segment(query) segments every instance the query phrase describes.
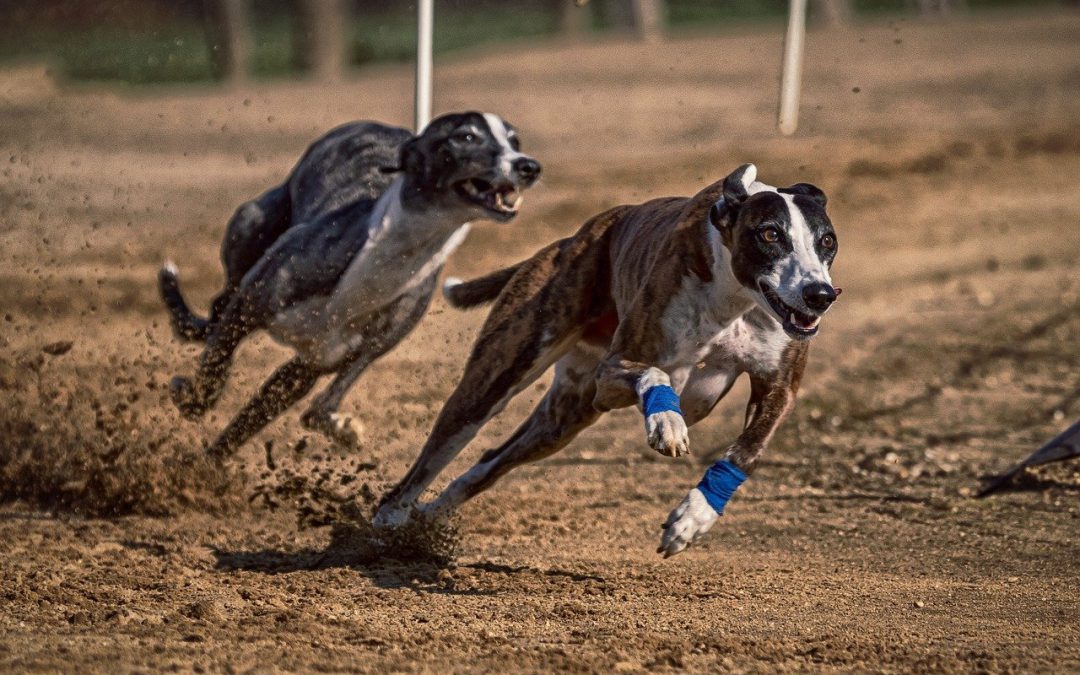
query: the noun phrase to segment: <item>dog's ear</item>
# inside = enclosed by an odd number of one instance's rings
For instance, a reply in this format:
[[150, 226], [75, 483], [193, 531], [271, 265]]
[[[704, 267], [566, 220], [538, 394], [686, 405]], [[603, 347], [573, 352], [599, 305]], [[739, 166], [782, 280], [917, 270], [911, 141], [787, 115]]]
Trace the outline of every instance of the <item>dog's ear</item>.
[[419, 174], [423, 173], [424, 163], [423, 154], [419, 148], [421, 137], [417, 136], [410, 139], [401, 145], [399, 153], [399, 169], [408, 173]]
[[779, 189], [779, 192], [797, 195], [807, 196], [824, 208], [827, 203], [827, 198], [824, 192], [812, 184], [806, 183], [799, 183], [789, 187]]
[[728, 209], [736, 208], [748, 198], [751, 184], [756, 180], [757, 170], [755, 164], [745, 164], [739, 167], [723, 180], [723, 197]]
[[729, 224], [726, 198], [722, 197], [712, 205], [709, 212], [709, 221], [711, 225], [717, 229], [723, 231]]

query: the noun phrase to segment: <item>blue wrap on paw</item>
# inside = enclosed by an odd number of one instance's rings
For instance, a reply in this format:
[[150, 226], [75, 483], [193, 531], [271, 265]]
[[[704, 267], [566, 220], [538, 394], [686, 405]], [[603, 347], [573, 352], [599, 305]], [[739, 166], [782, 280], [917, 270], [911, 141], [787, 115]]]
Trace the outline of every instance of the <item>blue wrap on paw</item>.
[[725, 506], [735, 491], [747, 478], [746, 474], [736, 466], [727, 460], [720, 460], [712, 465], [705, 473], [702, 479], [697, 487], [703, 494], [707, 502], [718, 514], [722, 514]]
[[675, 391], [669, 386], [665, 385], [655, 385], [647, 390], [644, 394], [643, 399], [643, 414], [647, 417], [658, 412], [671, 411], [682, 414], [679, 404], [679, 398]]

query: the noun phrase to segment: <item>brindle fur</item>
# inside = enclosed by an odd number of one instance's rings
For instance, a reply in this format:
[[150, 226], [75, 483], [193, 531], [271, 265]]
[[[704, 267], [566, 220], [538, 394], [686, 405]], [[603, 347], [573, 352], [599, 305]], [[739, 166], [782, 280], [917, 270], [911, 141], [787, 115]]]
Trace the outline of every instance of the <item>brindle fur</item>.
[[[446, 514], [488, 487], [514, 467], [549, 456], [565, 446], [605, 411], [638, 404], [637, 384], [646, 371], [670, 361], [680, 337], [665, 331], [664, 313], [681, 289], [706, 288], [723, 265], [707, 242], [724, 240], [711, 229], [710, 210], [724, 195], [724, 182], [717, 182], [690, 198], [663, 198], [635, 206], [619, 206], [590, 219], [576, 234], [546, 247], [517, 267], [485, 321], [459, 384], [443, 408], [417, 460], [399, 484], [384, 497], [375, 524], [394, 527], [406, 520], [417, 498], [492, 416], [554, 364], [556, 372], [553, 384], [529, 418], [500, 446], [485, 453], [471, 470], [451, 483], [427, 510], [434, 514]], [[738, 374], [749, 373], [752, 391], [744, 429], [724, 455], [748, 474], [792, 405], [807, 358], [808, 342], [791, 340], [775, 364], [765, 364], [748, 349], [710, 352], [680, 383], [687, 426], [703, 419], [727, 392]], [[780, 327], [758, 307], [746, 306], [744, 319], [766, 331]], [[488, 299], [495, 274], [478, 280], [476, 301]], [[454, 289], [464, 295], [467, 284]]]

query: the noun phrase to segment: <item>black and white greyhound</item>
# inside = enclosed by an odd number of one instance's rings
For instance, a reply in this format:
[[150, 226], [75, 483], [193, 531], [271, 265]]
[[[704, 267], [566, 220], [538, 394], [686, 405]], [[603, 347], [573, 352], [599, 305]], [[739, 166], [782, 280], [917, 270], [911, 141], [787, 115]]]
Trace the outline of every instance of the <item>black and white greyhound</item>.
[[198, 420], [219, 399], [235, 349], [247, 335], [261, 328], [296, 351], [296, 356], [279, 368], [237, 415], [207, 451], [216, 458], [226, 458], [263, 427], [306, 395], [323, 374], [336, 374], [331, 384], [313, 400], [301, 423], [345, 445], [359, 441], [359, 424], [337, 410], [344, 396], [365, 368], [403, 339], [415, 327], [427, 309], [443, 264], [466, 237], [470, 221], [484, 218], [506, 223], [518, 213], [522, 192], [537, 180], [542, 166], [521, 152], [515, 129], [494, 114], [469, 112], [438, 117], [418, 137], [406, 130], [371, 122], [350, 123], [334, 130], [313, 143], [283, 183], [240, 207], [228, 224], [222, 248], [226, 285], [214, 300], [208, 319], [191, 312], [178, 288], [176, 266], [167, 262], [159, 274], [160, 290], [178, 337], [206, 342], [194, 378], [174, 377], [169, 395], [185, 417]]

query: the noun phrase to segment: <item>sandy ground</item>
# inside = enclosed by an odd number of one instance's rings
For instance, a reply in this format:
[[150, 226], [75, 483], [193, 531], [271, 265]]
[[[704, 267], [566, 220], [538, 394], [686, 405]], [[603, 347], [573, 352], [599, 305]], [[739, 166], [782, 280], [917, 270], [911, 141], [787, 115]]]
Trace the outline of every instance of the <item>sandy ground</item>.
[[[279, 84], [238, 91], [141, 90], [125, 93], [57, 87], [33, 69], [3, 74], [0, 94], [0, 496], [0, 671], [324, 671], [611, 670], [1074, 671], [1080, 669], [1080, 465], [1064, 463], [1031, 473], [1011, 492], [984, 501], [971, 498], [982, 477], [1000, 471], [1080, 415], [1080, 15], [925, 25], [909, 22], [811, 34], [801, 130], [792, 140], [773, 133], [779, 38], [775, 33], [681, 38], [654, 47], [614, 42], [527, 48], [459, 57], [439, 64], [436, 107], [493, 109], [514, 122], [547, 171], [516, 223], [479, 225], [447, 270], [466, 277], [518, 259], [610, 204], [689, 193], [751, 159], [771, 183], [814, 182], [827, 190], [841, 248], [833, 276], [846, 291], [816, 339], [798, 408], [705, 544], [666, 562], [654, 553], [661, 521], [706, 465], [737, 434], [748, 390], [741, 384], [692, 435], [695, 457], [675, 462], [650, 453], [634, 411], [609, 415], [557, 457], [514, 473], [462, 511], [453, 560], [438, 561], [373, 547], [363, 522], [380, 492], [405, 471], [457, 376], [484, 313], [455, 314], [440, 302], [406, 343], [370, 369], [345, 404], [368, 428], [363, 449], [348, 454], [302, 432], [294, 411], [246, 447], [225, 476], [203, 463], [199, 451], [286, 353], [262, 336], [244, 345], [228, 392], [204, 425], [187, 424], [169, 405], [164, 387], [173, 374], [191, 371], [197, 351], [170, 338], [152, 280], [162, 258], [175, 257], [190, 297], [202, 307], [220, 283], [217, 252], [223, 225], [235, 206], [281, 178], [310, 140], [334, 124], [360, 117], [407, 123], [411, 72], [399, 67], [368, 71], [337, 87]], [[545, 388], [540, 383], [513, 403], [451, 468], [446, 480], [511, 431]]]

